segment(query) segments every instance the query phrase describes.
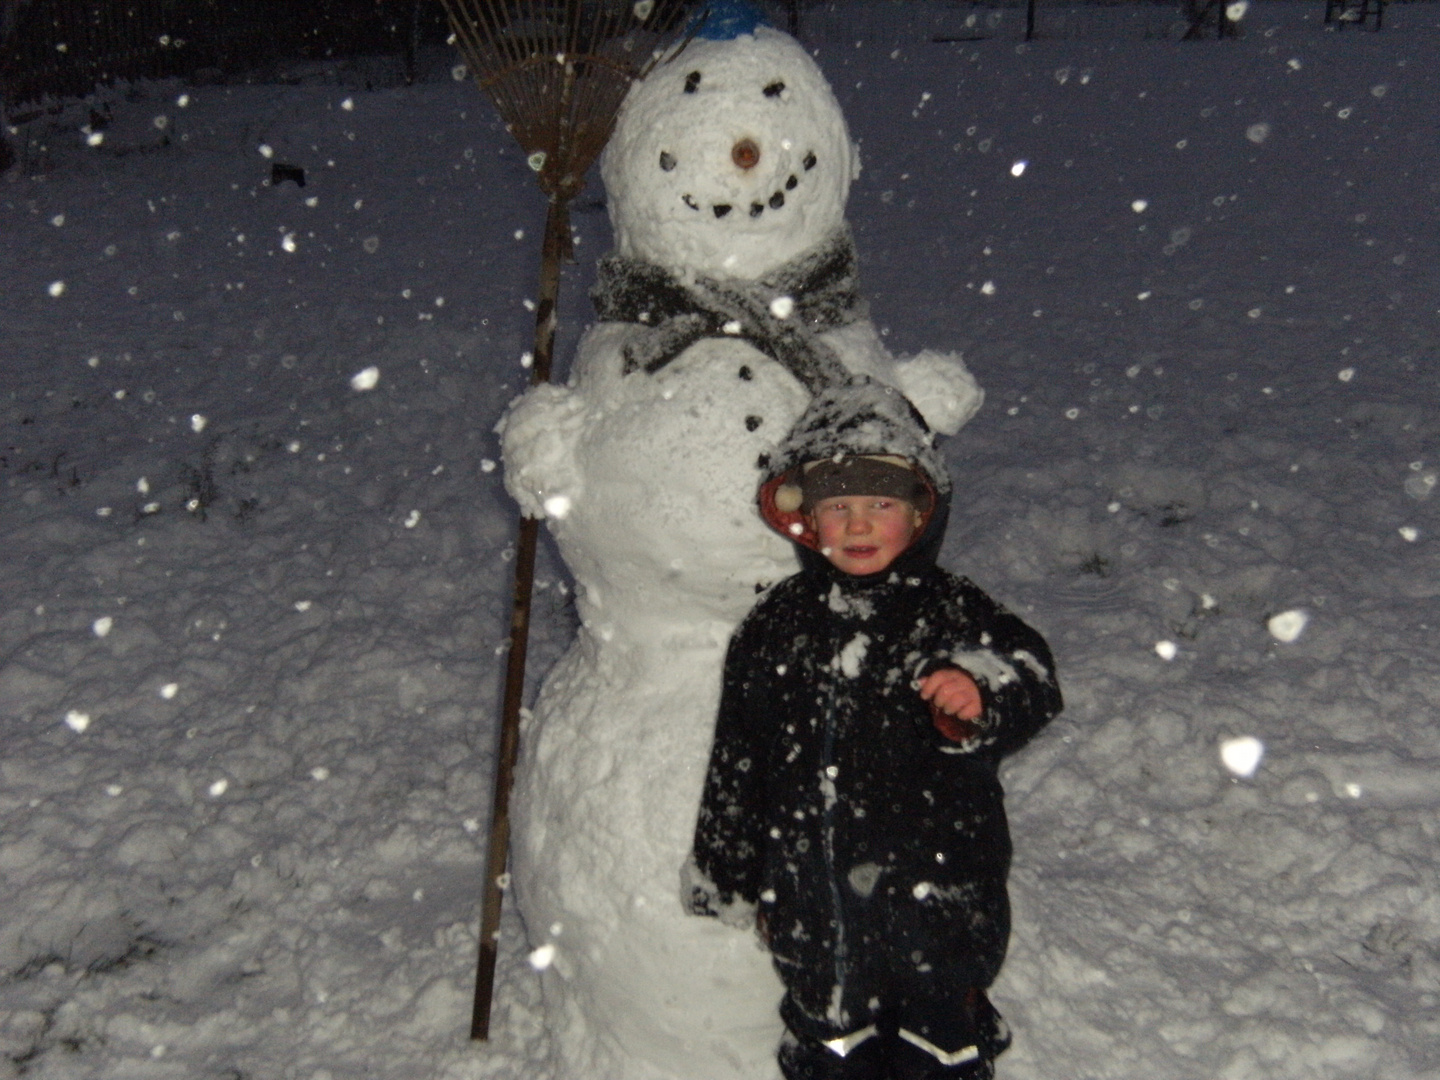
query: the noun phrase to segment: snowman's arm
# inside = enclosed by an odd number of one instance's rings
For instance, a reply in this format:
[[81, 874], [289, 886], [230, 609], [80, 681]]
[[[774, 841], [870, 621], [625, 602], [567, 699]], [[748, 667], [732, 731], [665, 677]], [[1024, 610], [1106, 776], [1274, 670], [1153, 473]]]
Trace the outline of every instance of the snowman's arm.
[[984, 393], [958, 354], [923, 350], [914, 357], [896, 362], [894, 370], [894, 382], [919, 411], [931, 428], [944, 435], [953, 435], [971, 419], [983, 404]]
[[582, 483], [577, 460], [577, 445], [586, 420], [587, 409], [582, 395], [566, 387], [544, 384], [532, 388], [512, 403], [495, 429], [501, 438], [505, 486], [527, 516], [545, 517], [548, 503], [554, 508], [557, 500], [574, 500]]
[[958, 354], [923, 350], [912, 358], [896, 361], [884, 344], [873, 323], [864, 319], [824, 334], [824, 340], [834, 348], [850, 371], [868, 375], [895, 386], [912, 402], [932, 429], [943, 435], [954, 435], [977, 412], [983, 402], [984, 393]]

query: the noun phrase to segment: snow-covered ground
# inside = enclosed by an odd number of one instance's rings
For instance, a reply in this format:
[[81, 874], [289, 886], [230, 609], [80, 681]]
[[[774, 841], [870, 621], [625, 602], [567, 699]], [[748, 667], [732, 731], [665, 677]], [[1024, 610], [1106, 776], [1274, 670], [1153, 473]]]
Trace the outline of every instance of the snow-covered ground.
[[[1013, 952], [993, 995], [1018, 1032], [1001, 1080], [1248, 1080], [1440, 1077], [1440, 856], [1440, 645], [1440, 143], [1440, 8], [1392, 4], [1383, 33], [1326, 31], [1320, 4], [1254, 3], [1239, 41], [1165, 42], [1169, 8], [1082, 9], [1026, 46], [1017, 9], [854, 2], [807, 9], [803, 30], [846, 108], [866, 166], [850, 202], [866, 291], [893, 350], [960, 349], [989, 394], [982, 414], [946, 446], [958, 493], [946, 561], [1024, 613], [1054, 644], [1069, 707], [1006, 771], [1016, 844]], [[546, 1080], [546, 1046], [517, 924], [508, 920], [493, 1042], [466, 1038], [515, 511], [502, 491], [493, 423], [525, 382], [541, 208], [529, 171], [475, 88], [436, 56], [430, 80], [381, 91], [312, 68], [285, 86], [129, 86], [96, 95], [110, 126], [87, 139], [90, 107], [74, 104], [26, 123], [25, 171], [0, 187], [0, 1077], [294, 1080]], [[609, 239], [598, 186], [576, 209], [580, 260], [567, 277], [562, 357], [588, 316], [583, 292]], [[557, 562], [542, 566], [533, 668], [542, 672], [574, 627]], [[305, 167], [307, 185], [267, 184], [273, 160]], [[1248, 736], [1265, 750], [1251, 776], [1231, 745]]]

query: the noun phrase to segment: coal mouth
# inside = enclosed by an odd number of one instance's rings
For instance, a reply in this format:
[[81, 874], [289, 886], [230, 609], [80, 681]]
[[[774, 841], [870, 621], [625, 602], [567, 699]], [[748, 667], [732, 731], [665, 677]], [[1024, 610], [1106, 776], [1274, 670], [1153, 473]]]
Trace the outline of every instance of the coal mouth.
[[[800, 177], [795, 173], [790, 173], [781, 186], [776, 188], [764, 201], [753, 201], [746, 207], [739, 207], [729, 202], [718, 202], [710, 205], [710, 211], [716, 219], [724, 219], [734, 214], [737, 218], [749, 216], [752, 220], [761, 217], [767, 210], [778, 211], [785, 206], [787, 192], [793, 192], [800, 184]], [[666, 171], [672, 170], [676, 163], [674, 156], [667, 151], [660, 154], [660, 167]], [[685, 205], [697, 212], [702, 212], [702, 206], [689, 192], [680, 196]], [[803, 171], [807, 172], [813, 169], [818, 162], [814, 152], [807, 152], [802, 162]]]

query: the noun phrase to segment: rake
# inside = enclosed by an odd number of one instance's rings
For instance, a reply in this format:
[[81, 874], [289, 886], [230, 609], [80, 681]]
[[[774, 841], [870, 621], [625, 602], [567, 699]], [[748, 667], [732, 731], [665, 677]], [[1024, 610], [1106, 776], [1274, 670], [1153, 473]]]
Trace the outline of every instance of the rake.
[[[462, 56], [525, 154], [548, 204], [541, 254], [531, 385], [550, 381], [562, 263], [574, 255], [568, 205], [583, 187], [585, 174], [610, 137], [621, 102], [633, 80], [643, 77], [684, 24], [685, 0], [442, 0]], [[482, 910], [471, 1039], [488, 1039], [510, 832], [509, 801], [518, 746], [539, 520], [522, 515], [517, 531], [512, 612]]]

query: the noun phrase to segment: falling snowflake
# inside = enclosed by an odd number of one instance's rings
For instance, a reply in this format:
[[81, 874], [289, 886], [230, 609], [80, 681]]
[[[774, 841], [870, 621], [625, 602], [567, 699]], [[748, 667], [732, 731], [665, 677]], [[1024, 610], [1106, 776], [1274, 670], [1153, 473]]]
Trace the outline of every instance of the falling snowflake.
[[1264, 754], [1264, 746], [1260, 740], [1252, 736], [1243, 736], [1223, 740], [1220, 746], [1221, 759], [1226, 768], [1235, 775], [1244, 778], [1253, 776]]

